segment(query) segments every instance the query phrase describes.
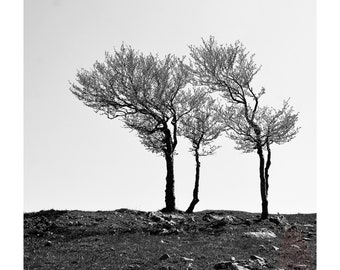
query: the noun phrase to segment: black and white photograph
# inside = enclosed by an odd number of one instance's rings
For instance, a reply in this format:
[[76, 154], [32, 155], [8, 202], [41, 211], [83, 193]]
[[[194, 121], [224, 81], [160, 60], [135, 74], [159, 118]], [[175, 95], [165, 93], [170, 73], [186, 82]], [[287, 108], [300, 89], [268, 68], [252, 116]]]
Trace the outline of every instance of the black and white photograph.
[[317, 108], [317, 0], [188, 0], [184, 1], [174, 0], [25, 0], [24, 5], [24, 90], [23, 251], [23, 269], [143, 269], [176, 270], [225, 269], [244, 270], [253, 269], [298, 270], [317, 269]]

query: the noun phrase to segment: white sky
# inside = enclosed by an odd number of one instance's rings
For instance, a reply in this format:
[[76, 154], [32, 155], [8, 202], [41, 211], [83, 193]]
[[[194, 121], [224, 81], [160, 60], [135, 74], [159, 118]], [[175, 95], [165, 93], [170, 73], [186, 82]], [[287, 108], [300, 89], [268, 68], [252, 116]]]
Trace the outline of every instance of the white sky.
[[[310, 0], [254, 1], [105, 1], [71, 0], [65, 1], [25, 0], [24, 105], [24, 145], [24, 208], [25, 212], [51, 208], [58, 209], [109, 210], [123, 207], [144, 210], [156, 210], [164, 207], [165, 169], [164, 158], [146, 151], [135, 135], [122, 127], [122, 123], [94, 113], [91, 109], [85, 106], [70, 93], [68, 81], [74, 81], [77, 69], [90, 67], [97, 60], [103, 59], [104, 53], [124, 42], [146, 53], [188, 55], [188, 44], [200, 44], [201, 37], [215, 36], [219, 43], [232, 42], [238, 39], [256, 56], [255, 61], [263, 67], [256, 79], [256, 86], [266, 86], [267, 93], [262, 102], [274, 106], [280, 106], [283, 99], [291, 97], [291, 103], [300, 114], [299, 124], [302, 130], [293, 141], [281, 146], [273, 146], [269, 185], [269, 212], [276, 213], [316, 212], [316, 108], [316, 72], [316, 15], [315, 2]], [[261, 211], [258, 169], [258, 158], [256, 154], [243, 154], [233, 149], [234, 143], [222, 137], [218, 143], [223, 146], [213, 157], [202, 157], [200, 201], [195, 210], [212, 209], [227, 209], [257, 212]], [[179, 209], [185, 210], [191, 200], [194, 181], [194, 159], [188, 151], [189, 144], [183, 139], [178, 144], [179, 155], [175, 158], [176, 204]]]

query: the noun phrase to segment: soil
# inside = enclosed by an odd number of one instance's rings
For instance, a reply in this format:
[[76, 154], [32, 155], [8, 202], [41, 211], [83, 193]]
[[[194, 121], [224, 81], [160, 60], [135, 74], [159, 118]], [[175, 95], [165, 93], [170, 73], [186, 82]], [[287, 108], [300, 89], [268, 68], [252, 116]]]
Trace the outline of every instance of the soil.
[[259, 220], [260, 214], [235, 211], [205, 211], [188, 214], [179, 211], [175, 213], [169, 214], [158, 212], [147, 212], [123, 209], [112, 211], [99, 211], [95, 212], [81, 211], [64, 211], [50, 210], [24, 214], [24, 269], [164, 269], [304, 269], [316, 269], [316, 214], [273, 215], [267, 220]]

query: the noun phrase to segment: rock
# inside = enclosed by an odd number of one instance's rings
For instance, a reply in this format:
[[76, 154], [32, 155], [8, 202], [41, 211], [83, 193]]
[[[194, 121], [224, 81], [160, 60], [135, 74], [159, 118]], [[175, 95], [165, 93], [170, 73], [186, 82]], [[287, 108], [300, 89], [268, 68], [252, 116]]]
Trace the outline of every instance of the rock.
[[279, 249], [278, 247], [274, 246], [271, 247], [276, 251], [280, 250]]
[[155, 222], [165, 221], [166, 220], [162, 217], [162, 213], [158, 212], [148, 212], [147, 215], [147, 217], [151, 220]]
[[308, 266], [304, 264], [301, 264], [297, 265], [293, 265], [292, 269], [297, 270], [301, 270], [308, 269]]
[[264, 239], [268, 239], [275, 238], [277, 237], [274, 232], [271, 231], [265, 228], [261, 228], [263, 229], [259, 229], [261, 230], [257, 232], [245, 232], [244, 234], [248, 236], [253, 237]]
[[163, 214], [164, 217], [168, 217], [168, 220], [175, 219], [185, 219], [185, 217], [179, 214], [174, 214], [166, 215], [168, 214]]
[[236, 259], [235, 257], [231, 257], [230, 260], [234, 262]]
[[310, 228], [314, 228], [314, 225], [310, 224], [305, 224], [302, 226]]
[[316, 236], [316, 233], [309, 232], [307, 235], [308, 237], [312, 237]]
[[44, 245], [47, 246], [52, 246], [52, 242], [50, 241], [46, 241]]
[[300, 248], [298, 245], [293, 244], [290, 246], [297, 249], [301, 249]]
[[189, 262], [187, 261], [193, 262], [194, 260], [195, 259], [184, 257], [180, 257], [181, 260], [185, 261]]
[[176, 222], [172, 221], [164, 221], [164, 223], [162, 223], [162, 225], [164, 228], [169, 229], [173, 228], [176, 224]]
[[223, 218], [226, 220], [230, 222], [231, 223], [240, 222], [240, 219], [234, 216], [230, 215], [227, 215]]
[[127, 266], [129, 267], [127, 268], [132, 269], [140, 269], [140, 265], [138, 264], [132, 264]]
[[165, 253], [158, 259], [161, 260], [165, 260], [169, 258], [171, 258], [169, 257], [171, 256], [166, 253]]
[[189, 221], [195, 223], [196, 221], [194, 217], [192, 216], [188, 218]]
[[255, 262], [261, 266], [265, 266], [266, 264], [266, 263], [265, 259], [261, 257], [256, 255], [252, 255], [250, 258], [250, 261]]
[[313, 239], [309, 238], [306, 237], [302, 239], [305, 241], [311, 241]]
[[274, 217], [270, 217], [269, 220], [270, 221], [276, 224], [277, 225], [285, 226], [289, 225], [289, 223], [287, 219], [282, 215], [278, 215]]
[[237, 264], [237, 263], [230, 261], [224, 261], [220, 262], [214, 265], [214, 269], [219, 269], [236, 270], [247, 270], [250, 268], [246, 268]]
[[205, 221], [209, 222], [213, 221], [212, 225], [222, 226], [226, 225], [228, 223], [234, 223], [238, 221], [238, 218], [234, 217], [236, 216], [229, 215], [221, 216], [217, 215], [213, 215], [208, 213], [204, 215], [202, 219]]

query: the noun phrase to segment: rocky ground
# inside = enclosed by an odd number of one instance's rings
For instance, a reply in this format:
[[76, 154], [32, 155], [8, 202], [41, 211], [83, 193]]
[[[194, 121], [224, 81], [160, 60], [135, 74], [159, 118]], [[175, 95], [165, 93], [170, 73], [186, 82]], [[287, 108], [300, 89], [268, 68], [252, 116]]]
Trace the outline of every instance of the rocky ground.
[[236, 270], [257, 269], [293, 269], [297, 270], [316, 269], [316, 214], [272, 215], [269, 220], [259, 221], [259, 215], [250, 213], [233, 211], [205, 211], [189, 214], [178, 212], [174, 214], [164, 214], [160, 212], [146, 212], [123, 209], [114, 211], [99, 211], [95, 212], [73, 211], [60, 211], [50, 210], [24, 214], [24, 269], [154, 269], [232, 269]]

